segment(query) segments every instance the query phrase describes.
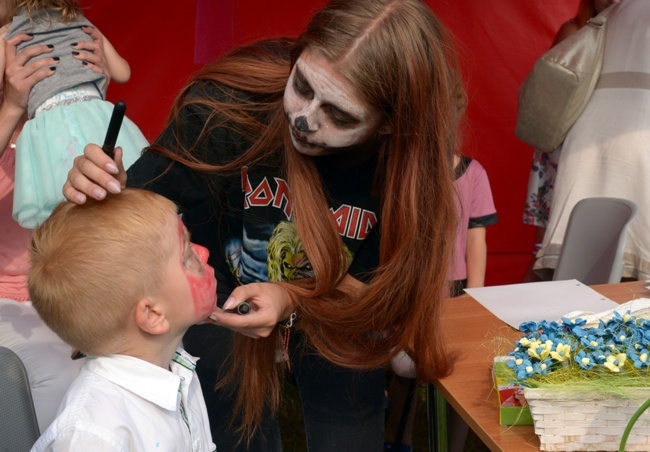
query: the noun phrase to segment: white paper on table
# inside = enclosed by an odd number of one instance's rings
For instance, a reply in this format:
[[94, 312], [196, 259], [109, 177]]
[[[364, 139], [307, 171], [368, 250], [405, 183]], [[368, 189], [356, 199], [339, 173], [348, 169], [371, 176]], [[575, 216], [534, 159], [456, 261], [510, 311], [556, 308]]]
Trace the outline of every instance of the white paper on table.
[[497, 317], [517, 330], [522, 322], [533, 321], [538, 322], [542, 320], [556, 321], [566, 314], [575, 311], [600, 312], [615, 308], [618, 304], [580, 282], [575, 280], [535, 282], [509, 285], [465, 289], [466, 292]]

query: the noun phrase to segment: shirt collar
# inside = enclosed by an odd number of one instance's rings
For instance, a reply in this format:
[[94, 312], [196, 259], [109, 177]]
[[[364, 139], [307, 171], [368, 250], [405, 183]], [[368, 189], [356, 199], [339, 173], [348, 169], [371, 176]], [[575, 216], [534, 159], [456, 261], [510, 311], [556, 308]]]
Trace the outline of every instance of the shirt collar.
[[190, 355], [179, 347], [170, 363], [170, 371], [149, 362], [128, 355], [111, 355], [103, 357], [89, 358], [85, 365], [88, 371], [92, 372], [157, 405], [164, 409], [172, 411], [177, 410], [180, 402], [179, 391], [182, 379], [188, 385], [194, 375], [195, 366], [198, 359]]

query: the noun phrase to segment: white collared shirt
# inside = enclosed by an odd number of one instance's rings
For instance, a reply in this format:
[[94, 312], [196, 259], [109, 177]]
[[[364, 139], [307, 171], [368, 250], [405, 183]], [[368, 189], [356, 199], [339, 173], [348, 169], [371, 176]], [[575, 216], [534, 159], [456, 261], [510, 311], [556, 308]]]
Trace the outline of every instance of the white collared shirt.
[[179, 347], [170, 366], [171, 371], [131, 356], [119, 355], [89, 358], [70, 387], [60, 407], [57, 417], [32, 448], [32, 452], [49, 451], [180, 451], [214, 451], [206, 408], [198, 378], [194, 371], [196, 360]]

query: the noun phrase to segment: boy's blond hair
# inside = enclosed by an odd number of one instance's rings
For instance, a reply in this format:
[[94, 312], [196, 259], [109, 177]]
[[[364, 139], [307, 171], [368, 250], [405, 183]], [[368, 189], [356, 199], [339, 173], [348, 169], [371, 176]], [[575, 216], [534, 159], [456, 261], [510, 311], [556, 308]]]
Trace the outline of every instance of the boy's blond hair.
[[89, 355], [104, 355], [115, 353], [125, 340], [125, 332], [132, 319], [134, 306], [140, 299], [157, 293], [163, 285], [166, 265], [172, 252], [168, 235], [177, 208], [170, 200], [151, 192], [135, 189], [125, 189], [118, 195], [110, 195], [103, 201], [88, 200], [83, 206], [65, 202], [58, 205], [50, 217], [34, 231], [30, 252], [31, 266], [28, 282], [29, 290], [33, 305], [46, 324], [71, 346]]

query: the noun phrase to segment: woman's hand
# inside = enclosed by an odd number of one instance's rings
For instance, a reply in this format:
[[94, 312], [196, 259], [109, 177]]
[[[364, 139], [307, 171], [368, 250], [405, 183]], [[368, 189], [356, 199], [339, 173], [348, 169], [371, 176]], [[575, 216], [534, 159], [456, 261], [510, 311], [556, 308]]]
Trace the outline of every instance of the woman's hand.
[[29, 46], [17, 53], [17, 46], [21, 43], [33, 39], [29, 35], [22, 33], [5, 40], [5, 52], [6, 62], [4, 78], [3, 106], [21, 115], [26, 111], [31, 88], [39, 81], [54, 74], [56, 65], [59, 61], [52, 58], [42, 58], [32, 61], [33, 57], [53, 51], [47, 45]]
[[5, 40], [6, 33], [2, 35], [5, 45], [0, 51], [5, 51], [4, 58], [0, 59], [5, 69], [3, 83], [0, 89], [0, 98], [2, 102], [0, 106], [0, 156], [22, 127], [22, 122], [25, 120], [30, 90], [39, 81], [54, 74], [55, 70], [51, 69], [59, 62], [52, 58], [30, 59], [36, 56], [51, 52], [51, 49], [44, 45], [28, 47], [17, 53], [17, 46], [22, 42], [33, 39], [26, 34], [20, 34]]
[[[273, 283], [251, 283], [236, 288], [224, 305], [224, 309], [216, 308], [208, 318], [208, 322], [225, 327], [249, 337], [255, 338], [266, 337], [270, 335], [277, 323], [288, 318], [294, 309], [294, 305], [288, 293], [281, 285]], [[246, 315], [240, 315], [233, 312], [226, 312], [226, 310], [235, 308], [242, 301], [248, 301], [251, 305], [251, 312]]]
[[104, 74], [108, 80], [112, 80], [118, 83], [124, 83], [128, 82], [131, 76], [131, 72], [130, 67], [127, 61], [119, 55], [108, 39], [106, 39], [100, 31], [93, 27], [83, 27], [83, 31], [90, 35], [93, 40], [92, 42], [84, 41], [76, 43], [73, 48], [78, 54], [72, 56], [81, 61], [95, 72], [100, 74]]
[[125, 186], [127, 177], [122, 161], [122, 150], [119, 146], [115, 148], [114, 160], [107, 156], [99, 146], [94, 144], [88, 144], [84, 149], [84, 154], [75, 158], [73, 166], [68, 174], [68, 178], [63, 187], [63, 194], [69, 201], [79, 204], [84, 204], [88, 196], [100, 201], [106, 197], [107, 191], [115, 194], [120, 193], [121, 188]]
[[107, 86], [111, 79], [110, 68], [104, 50], [104, 36], [99, 30], [94, 27], [82, 27], [82, 30], [92, 38], [92, 41], [80, 41], [74, 46], [72, 51], [78, 53], [72, 56], [89, 67], [93, 72], [104, 75], [107, 80]]

